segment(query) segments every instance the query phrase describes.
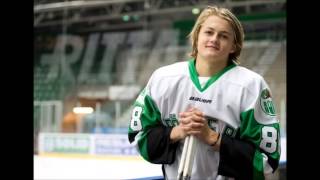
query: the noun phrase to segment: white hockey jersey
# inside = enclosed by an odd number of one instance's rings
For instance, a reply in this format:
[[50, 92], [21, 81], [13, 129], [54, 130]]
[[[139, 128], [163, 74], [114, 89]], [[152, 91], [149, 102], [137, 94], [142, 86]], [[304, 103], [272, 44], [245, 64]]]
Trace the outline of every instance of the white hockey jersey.
[[[279, 123], [276, 117], [275, 108], [273, 104], [269, 87], [261, 76], [256, 73], [238, 65], [232, 64], [228, 66], [220, 72], [210, 78], [204, 86], [200, 85], [197, 73], [195, 67], [195, 59], [184, 62], [180, 62], [157, 69], [152, 75], [145, 89], [141, 92], [136, 101], [133, 108], [132, 117], [129, 128], [129, 141], [136, 144], [140, 153], [147, 161], [164, 164], [165, 177], [168, 179], [176, 179], [183, 145], [183, 141], [178, 142], [174, 152], [174, 160], [170, 163], [160, 160], [152, 151], [166, 151], [167, 146], [172, 146], [168, 143], [164, 146], [160, 145], [163, 140], [156, 140], [166, 133], [167, 138], [171, 130], [158, 132], [158, 137], [151, 136], [154, 127], [159, 126], [170, 129], [178, 124], [178, 113], [185, 111], [190, 107], [196, 107], [205, 114], [210, 128], [224, 136], [248, 142], [253, 145], [255, 149], [250, 161], [252, 161], [251, 170], [253, 179], [263, 179], [265, 174], [272, 172], [277, 166], [269, 161], [277, 162], [280, 157]], [[216, 152], [208, 145], [198, 140], [198, 147], [196, 152], [192, 170], [191, 179], [216, 179], [218, 175], [218, 170], [221, 152]], [[167, 155], [163, 155], [160, 159], [166, 159]], [[226, 174], [232, 178], [232, 173]]]

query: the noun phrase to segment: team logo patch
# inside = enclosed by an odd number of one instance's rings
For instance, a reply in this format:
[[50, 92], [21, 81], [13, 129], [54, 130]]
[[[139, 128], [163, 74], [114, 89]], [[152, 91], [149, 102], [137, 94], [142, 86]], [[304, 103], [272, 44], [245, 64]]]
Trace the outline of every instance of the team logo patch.
[[217, 132], [219, 132], [219, 122], [218, 122], [219, 120], [217, 118], [209, 116], [205, 116], [205, 118], [208, 122], [208, 126], [213, 130]]
[[224, 127], [223, 134], [224, 134], [230, 137], [235, 137], [237, 132], [238, 131], [231, 126], [227, 124], [226, 123], [225, 129]]
[[264, 89], [261, 93], [260, 98], [260, 105], [264, 113], [266, 113], [266, 114], [271, 116], [275, 116], [275, 107], [273, 102], [272, 99], [270, 91], [268, 89]]
[[165, 125], [169, 127], [173, 127], [178, 125], [179, 124], [178, 120], [176, 116], [176, 114], [170, 113], [169, 116], [169, 118], [165, 118], [164, 121]]

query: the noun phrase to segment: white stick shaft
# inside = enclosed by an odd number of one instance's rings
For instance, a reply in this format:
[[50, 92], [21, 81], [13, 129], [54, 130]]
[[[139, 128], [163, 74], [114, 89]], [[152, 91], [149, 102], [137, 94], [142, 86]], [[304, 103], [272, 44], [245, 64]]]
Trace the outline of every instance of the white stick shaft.
[[185, 165], [183, 171], [183, 179], [190, 179], [192, 171], [193, 164], [194, 160], [195, 153], [197, 149], [197, 140], [194, 136], [190, 136], [190, 139], [188, 143], [189, 144], [188, 147], [185, 163]]
[[187, 136], [185, 139], [184, 145], [183, 148], [181, 157], [179, 166], [178, 171], [178, 173], [177, 180], [180, 180], [182, 177], [185, 164], [186, 156], [188, 148], [190, 137], [191, 136]]

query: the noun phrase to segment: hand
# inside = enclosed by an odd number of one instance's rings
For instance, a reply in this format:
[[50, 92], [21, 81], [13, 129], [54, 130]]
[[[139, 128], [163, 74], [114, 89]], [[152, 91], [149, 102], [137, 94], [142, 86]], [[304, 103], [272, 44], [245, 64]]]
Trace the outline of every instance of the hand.
[[179, 125], [174, 127], [171, 132], [170, 137], [173, 142], [177, 141], [184, 138], [188, 135], [195, 135], [200, 134], [204, 125], [207, 124], [205, 117], [204, 119], [204, 115], [202, 112], [195, 108], [189, 108], [187, 111], [179, 113]]
[[190, 108], [185, 112], [179, 113], [180, 117], [179, 121], [181, 125], [181, 127], [185, 135], [184, 137], [187, 135], [194, 135], [199, 139], [205, 143], [209, 145], [216, 143], [215, 147], [221, 143], [216, 142], [218, 141], [219, 134], [211, 129], [208, 124], [207, 120], [202, 112], [196, 108]]
[[205, 143], [209, 145], [217, 144], [219, 139], [219, 133], [213, 130], [209, 127], [207, 119], [203, 118], [205, 119], [202, 127], [200, 128], [199, 133], [194, 134], [196, 137]]
[[[188, 135], [193, 135], [204, 142], [205, 143], [209, 145], [211, 145], [218, 141], [218, 133], [212, 130], [208, 125], [208, 123], [204, 115], [201, 111], [196, 108], [189, 108], [187, 111], [179, 113], [179, 125], [174, 127], [171, 132], [170, 137], [173, 142], [175, 142], [181, 139], [183, 139]], [[216, 144], [215, 147], [220, 145], [220, 142], [217, 142], [217, 146]], [[219, 149], [219, 146], [218, 149], [214, 147], [215, 151]]]
[[197, 135], [202, 133], [202, 129], [207, 123], [206, 119], [205, 119], [204, 115], [201, 111], [196, 108], [190, 108], [185, 112], [183, 112], [179, 113], [179, 125], [181, 125], [181, 127], [186, 134], [187, 135]]

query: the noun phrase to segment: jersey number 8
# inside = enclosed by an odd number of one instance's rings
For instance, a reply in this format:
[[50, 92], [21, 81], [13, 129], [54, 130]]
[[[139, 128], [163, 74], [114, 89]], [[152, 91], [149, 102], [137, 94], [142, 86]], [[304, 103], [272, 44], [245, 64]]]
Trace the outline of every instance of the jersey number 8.
[[130, 126], [133, 131], [140, 131], [142, 129], [142, 125], [141, 124], [140, 118], [142, 111], [142, 107], [137, 106], [135, 107], [134, 108], [132, 112], [132, 114]]
[[269, 153], [272, 153], [276, 151], [277, 144], [276, 139], [277, 141], [277, 132], [275, 128], [274, 127], [266, 126], [262, 128], [262, 139], [260, 144], [260, 148], [262, 148], [264, 150]]

